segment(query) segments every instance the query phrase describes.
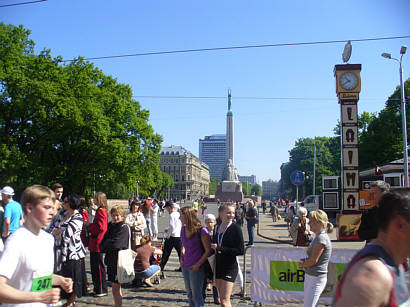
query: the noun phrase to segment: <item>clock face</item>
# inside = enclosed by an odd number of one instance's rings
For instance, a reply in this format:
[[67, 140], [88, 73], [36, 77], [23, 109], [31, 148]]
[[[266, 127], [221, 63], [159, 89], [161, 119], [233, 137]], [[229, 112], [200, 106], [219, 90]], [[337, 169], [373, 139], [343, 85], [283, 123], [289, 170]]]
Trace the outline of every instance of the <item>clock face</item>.
[[348, 72], [341, 75], [340, 80], [340, 84], [342, 87], [343, 88], [347, 90], [351, 90], [355, 88], [358, 84], [358, 78], [355, 73], [350, 72]]

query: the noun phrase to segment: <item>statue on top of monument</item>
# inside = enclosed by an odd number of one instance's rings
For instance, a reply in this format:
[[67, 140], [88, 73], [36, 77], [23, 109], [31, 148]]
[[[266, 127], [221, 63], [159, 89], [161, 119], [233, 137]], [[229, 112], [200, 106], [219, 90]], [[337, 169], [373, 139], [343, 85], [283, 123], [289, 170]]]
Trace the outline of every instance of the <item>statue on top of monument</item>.
[[223, 180], [226, 181], [238, 181], [238, 176], [237, 171], [234, 166], [232, 160], [233, 159], [229, 159], [228, 158], [227, 163], [224, 169], [223, 176]]
[[228, 88], [228, 111], [231, 111], [231, 103], [232, 105], [231, 96], [231, 88]]

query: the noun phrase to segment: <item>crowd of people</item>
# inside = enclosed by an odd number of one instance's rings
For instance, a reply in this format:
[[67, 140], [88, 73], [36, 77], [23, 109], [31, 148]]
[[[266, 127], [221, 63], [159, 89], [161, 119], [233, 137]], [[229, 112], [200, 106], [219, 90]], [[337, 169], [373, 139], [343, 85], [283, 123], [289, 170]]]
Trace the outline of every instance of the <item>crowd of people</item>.
[[[171, 200], [164, 201], [148, 198], [144, 200], [130, 199], [129, 209], [116, 205], [109, 209], [106, 195], [102, 192], [95, 193], [90, 205], [86, 204], [85, 198], [74, 193], [65, 195], [62, 185], [56, 183], [51, 189], [37, 184], [24, 189], [19, 202], [13, 200], [14, 190], [9, 186], [3, 187], [1, 192], [4, 211], [0, 219], [4, 247], [0, 245], [0, 302], [5, 306], [28, 303], [56, 304], [65, 300], [64, 306], [75, 306], [77, 298], [87, 295], [102, 297], [108, 295], [107, 280], [110, 284], [115, 306], [122, 306], [122, 291], [117, 272], [119, 251], [129, 248], [137, 252], [134, 264], [135, 279], [152, 288], [151, 278], [165, 278], [165, 268], [173, 248], [177, 252], [180, 264], [176, 271], [180, 271], [185, 285], [189, 306], [205, 306], [206, 291], [212, 291], [215, 305], [230, 306], [235, 280], [243, 291], [243, 277], [237, 256], [244, 255], [245, 247], [242, 228], [246, 220], [249, 248], [255, 244], [254, 231], [259, 219], [259, 214], [254, 202], [250, 200], [242, 204], [238, 202], [218, 203], [218, 217], [206, 212], [207, 206], [200, 200], [181, 208], [180, 204]], [[410, 190], [403, 189], [389, 192], [389, 186], [382, 182], [375, 182], [373, 186], [377, 205], [373, 211], [364, 215], [359, 235], [367, 242], [366, 247], [356, 255], [341, 278], [334, 301], [336, 306], [390, 306], [396, 302], [401, 304], [409, 302], [402, 264], [406, 264], [410, 253]], [[289, 231], [294, 246], [306, 246], [306, 257], [300, 260], [299, 268], [304, 269], [304, 306], [316, 306], [326, 285], [328, 266], [332, 251], [332, 245], [328, 234], [334, 228], [323, 210], [308, 212], [302, 205], [290, 210], [290, 203], [270, 203], [270, 213], [278, 220], [278, 208], [285, 207], [287, 216], [290, 211]], [[158, 240], [158, 217], [168, 211], [169, 226], [164, 230], [165, 236], [161, 250], [151, 244]], [[362, 285], [364, 280], [381, 290], [372, 297]], [[92, 285], [87, 281], [85, 258], [89, 251]], [[264, 214], [268, 209], [261, 206]]]

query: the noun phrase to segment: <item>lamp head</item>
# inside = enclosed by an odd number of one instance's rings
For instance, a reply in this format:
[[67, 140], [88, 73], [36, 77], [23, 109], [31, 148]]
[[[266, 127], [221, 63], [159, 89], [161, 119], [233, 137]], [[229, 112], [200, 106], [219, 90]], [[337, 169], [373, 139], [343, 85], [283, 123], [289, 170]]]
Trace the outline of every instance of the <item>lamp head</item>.
[[388, 59], [391, 59], [392, 57], [390, 53], [382, 53], [382, 55], [381, 56]]
[[400, 50], [400, 54], [402, 54], [402, 55], [406, 53], [407, 47], [406, 45], [403, 45]]

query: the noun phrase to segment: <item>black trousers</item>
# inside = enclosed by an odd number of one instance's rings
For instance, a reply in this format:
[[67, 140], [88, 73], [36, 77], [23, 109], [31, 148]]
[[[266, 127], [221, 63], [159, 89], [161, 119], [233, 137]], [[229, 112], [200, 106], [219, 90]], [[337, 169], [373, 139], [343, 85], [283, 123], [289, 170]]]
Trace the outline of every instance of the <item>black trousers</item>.
[[170, 237], [165, 240], [163, 249], [163, 253], [160, 264], [161, 270], [163, 270], [168, 260], [173, 248], [176, 250], [179, 258], [180, 260], [181, 253], [181, 249], [182, 245], [181, 241], [179, 237]]
[[108, 293], [107, 286], [106, 271], [105, 267], [103, 263], [103, 254], [99, 252], [90, 252], [90, 264], [93, 283], [94, 289], [95, 294]]

